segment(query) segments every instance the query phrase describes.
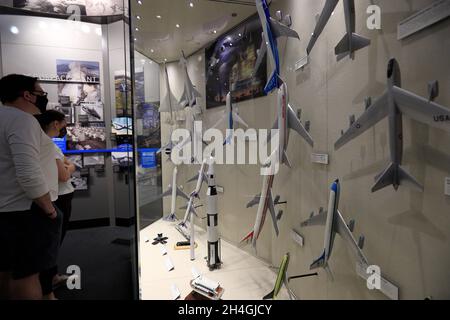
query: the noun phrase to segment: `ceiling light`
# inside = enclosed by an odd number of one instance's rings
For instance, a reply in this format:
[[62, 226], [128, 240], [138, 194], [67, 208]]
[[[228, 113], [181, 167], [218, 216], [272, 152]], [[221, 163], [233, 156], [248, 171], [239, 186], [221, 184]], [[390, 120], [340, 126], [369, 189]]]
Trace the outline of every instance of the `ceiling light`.
[[239, 33], [239, 37], [242, 37], [242, 35], [243, 34]]
[[134, 38], [134, 41], [137, 41], [137, 38]]
[[15, 26], [11, 26], [10, 31], [12, 32], [10, 33], [17, 34], [19, 33], [19, 29]]
[[149, 50], [152, 52], [150, 53], [154, 53], [154, 49]]
[[136, 26], [135, 31], [139, 31], [139, 28], [137, 27]]
[[177, 26], [175, 27], [180, 28], [180, 25], [178, 24], [175, 25]]
[[139, 0], [136, 2], [140, 5], [142, 5], [143, 4], [141, 0]]
[[165, 57], [164, 61], [167, 62], [167, 59]]
[[161, 15], [157, 15], [156, 18], [158, 19], [162, 19], [162, 16]]
[[136, 18], [137, 20], [141, 20], [141, 16], [137, 15]]
[[192, 9], [194, 6], [193, 1], [192, 3], [191, 1], [189, 5]]
[[217, 34], [217, 30], [214, 30], [213, 33], [216, 34]]

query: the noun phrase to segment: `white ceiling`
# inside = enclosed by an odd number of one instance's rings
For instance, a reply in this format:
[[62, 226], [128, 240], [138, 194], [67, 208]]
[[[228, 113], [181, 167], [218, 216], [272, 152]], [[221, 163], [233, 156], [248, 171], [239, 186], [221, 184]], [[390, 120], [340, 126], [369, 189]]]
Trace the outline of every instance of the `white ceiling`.
[[[188, 56], [212, 42], [219, 36], [256, 12], [255, 1], [251, 0], [139, 0], [143, 3], [138, 5], [138, 0], [131, 0], [132, 13], [133, 17], [132, 23], [133, 29], [139, 27], [138, 31], [133, 30], [135, 40], [135, 49], [159, 63], [167, 59], [168, 62], [178, 60], [181, 54], [181, 49]], [[137, 15], [141, 16], [140, 20], [136, 19]], [[157, 16], [161, 16], [160, 20]]]

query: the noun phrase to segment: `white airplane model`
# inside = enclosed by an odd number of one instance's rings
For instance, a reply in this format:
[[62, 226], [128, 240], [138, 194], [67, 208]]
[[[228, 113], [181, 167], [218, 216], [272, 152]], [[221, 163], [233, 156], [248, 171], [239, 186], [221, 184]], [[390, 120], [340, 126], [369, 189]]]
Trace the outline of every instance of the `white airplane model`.
[[166, 95], [164, 99], [163, 100], [163, 105], [160, 107], [159, 112], [165, 112], [170, 113], [170, 118], [173, 123], [173, 113], [182, 110], [180, 104], [173, 104], [176, 100], [170, 88], [168, 73], [166, 64], [164, 64], [165, 75], [166, 81]]
[[[310, 267], [311, 270], [322, 268], [326, 270], [328, 274], [332, 277], [329, 267], [329, 261], [331, 257], [333, 247], [336, 233], [339, 234], [349, 247], [356, 260], [357, 269], [361, 268], [364, 274], [369, 266], [368, 260], [362, 251], [364, 243], [364, 237], [360, 237], [358, 243], [355, 239], [352, 233], [354, 228], [354, 223], [353, 219], [347, 226], [342, 215], [339, 210], [340, 190], [340, 184], [338, 179], [331, 185], [330, 196], [328, 206], [328, 211], [324, 211], [322, 207], [318, 215], [313, 215], [306, 221], [301, 224], [302, 227], [317, 226], [325, 226], [324, 239], [324, 245], [323, 252], [320, 257], [313, 262]], [[387, 280], [380, 276], [380, 291], [392, 299], [398, 299], [398, 289]]]
[[[222, 117], [221, 118], [212, 128], [216, 128], [225, 121], [227, 124], [227, 129], [231, 129], [230, 130], [234, 129], [234, 122], [239, 123], [247, 128], [248, 128], [248, 124], [239, 116], [237, 112], [233, 110], [233, 105], [231, 99], [231, 94], [230, 91], [227, 95], [226, 100], [226, 108]], [[231, 137], [227, 137], [224, 143], [225, 144], [229, 144], [230, 142]]]
[[178, 170], [177, 167], [174, 167], [173, 172], [173, 177], [172, 184], [168, 186], [168, 188], [160, 197], [162, 198], [167, 196], [171, 196], [171, 211], [169, 215], [162, 220], [167, 221], [172, 221], [170, 222], [176, 221], [176, 199], [177, 197], [181, 197], [189, 201], [189, 197], [182, 191], [182, 188], [177, 185], [177, 174]]
[[179, 63], [182, 70], [183, 77], [184, 83], [184, 90], [182, 95], [179, 101], [180, 106], [183, 108], [189, 107], [193, 108], [197, 103], [197, 98], [201, 98], [201, 95], [195, 88], [189, 76], [187, 68], [187, 61], [184, 53], [182, 50], [182, 56], [180, 59]]
[[[278, 117], [272, 129], [279, 129], [278, 140], [279, 140], [278, 159], [291, 168], [291, 164], [286, 153], [289, 140], [289, 129], [296, 131], [309, 145], [313, 146], [314, 142], [309, 133], [309, 121], [305, 128], [297, 117], [289, 102], [287, 85], [280, 79], [280, 63], [278, 47], [276, 38], [283, 36], [292, 37], [299, 39], [297, 32], [291, 29], [286, 25], [278, 22], [270, 17], [270, 12], [266, 0], [256, 0], [256, 4], [258, 12], [263, 29], [263, 42], [258, 54], [258, 59], [256, 69], [259, 68], [260, 62], [267, 51], [273, 70], [271, 76], [264, 90], [268, 94], [278, 87], [278, 112], [277, 110]], [[289, 16], [286, 16], [284, 20], [288, 25], [292, 24]], [[282, 15], [278, 13], [280, 20]]]
[[422, 185], [401, 167], [403, 155], [403, 142], [402, 117], [404, 113], [416, 121], [438, 128], [450, 131], [450, 110], [433, 102], [434, 98], [438, 95], [437, 87], [430, 91], [430, 96], [428, 100], [401, 88], [401, 74], [399, 64], [395, 59], [391, 59], [388, 64], [387, 81], [387, 91], [377, 100], [373, 104], [369, 105], [367, 109], [359, 119], [355, 121], [352, 115], [349, 128], [335, 144], [335, 149], [337, 150], [347, 143], [360, 135], [386, 117], [389, 119], [389, 133], [391, 164], [380, 174], [375, 179], [375, 184], [372, 188], [373, 193], [392, 184], [396, 191], [403, 182], [409, 183], [421, 191], [424, 191]]

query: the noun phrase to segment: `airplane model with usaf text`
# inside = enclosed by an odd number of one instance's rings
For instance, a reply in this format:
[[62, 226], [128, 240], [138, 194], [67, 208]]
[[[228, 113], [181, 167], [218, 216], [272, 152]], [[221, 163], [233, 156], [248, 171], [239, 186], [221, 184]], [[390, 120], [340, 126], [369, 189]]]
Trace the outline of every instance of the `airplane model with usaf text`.
[[357, 121], [351, 118], [350, 127], [335, 144], [335, 150], [339, 149], [347, 143], [360, 135], [376, 124], [384, 118], [388, 117], [389, 123], [390, 165], [380, 174], [375, 178], [376, 182], [372, 189], [372, 193], [391, 185], [397, 190], [402, 183], [407, 183], [423, 192], [423, 186], [413, 177], [402, 168], [403, 148], [403, 128], [402, 121], [404, 113], [415, 120], [430, 126], [450, 131], [450, 110], [433, 102], [434, 98], [438, 95], [438, 86], [430, 87], [430, 96], [428, 100], [415, 94], [401, 88], [401, 74], [399, 64], [395, 59], [391, 59], [388, 64], [387, 79], [387, 91], [377, 100], [373, 104], [367, 105], [367, 109]]
[[[368, 39], [355, 33], [356, 26], [355, 10], [355, 5], [354, 0], [343, 0], [346, 28], [346, 34], [344, 37], [335, 48], [335, 52], [338, 61], [342, 60], [345, 56], [350, 56], [353, 60], [354, 56], [354, 52], [370, 45], [371, 41]], [[315, 44], [328, 22], [339, 1], [340, 0], [326, 0], [324, 8], [320, 16], [307, 48], [307, 53], [309, 56]]]
[[[329, 261], [331, 257], [335, 239], [335, 235], [339, 234], [349, 247], [356, 260], [356, 266], [361, 266], [366, 270], [369, 265], [368, 261], [362, 250], [364, 243], [364, 237], [360, 237], [358, 243], [355, 239], [352, 233], [354, 229], [354, 219], [347, 225], [342, 215], [339, 210], [340, 190], [340, 183], [337, 179], [331, 186], [328, 207], [327, 211], [320, 209], [317, 215], [312, 214], [310, 218], [301, 224], [302, 227], [319, 226], [325, 226], [324, 239], [324, 247], [321, 256], [312, 263], [310, 267], [311, 270], [322, 268], [326, 270], [329, 276], [333, 279], [329, 266]], [[381, 284], [380, 291], [392, 299], [398, 299], [398, 289], [380, 275]]]
[[[291, 164], [287, 156], [286, 151], [288, 146], [290, 129], [292, 129], [300, 135], [311, 147], [315, 144], [309, 133], [309, 121], [303, 126], [293, 109], [289, 103], [288, 92], [287, 86], [280, 77], [280, 63], [279, 52], [276, 38], [283, 36], [291, 37], [299, 39], [297, 32], [293, 30], [286, 25], [278, 22], [272, 18], [266, 0], [256, 0], [257, 9], [263, 29], [263, 41], [262, 46], [258, 53], [258, 59], [255, 69], [257, 69], [266, 53], [268, 54], [269, 60], [273, 70], [264, 90], [267, 94], [271, 92], [275, 89], [278, 89], [277, 110], [278, 117], [272, 129], [278, 129], [278, 137], [276, 137], [279, 141], [278, 158], [281, 162], [291, 168]], [[289, 15], [282, 19], [282, 14], [278, 13], [279, 18], [290, 25], [291, 21]]]

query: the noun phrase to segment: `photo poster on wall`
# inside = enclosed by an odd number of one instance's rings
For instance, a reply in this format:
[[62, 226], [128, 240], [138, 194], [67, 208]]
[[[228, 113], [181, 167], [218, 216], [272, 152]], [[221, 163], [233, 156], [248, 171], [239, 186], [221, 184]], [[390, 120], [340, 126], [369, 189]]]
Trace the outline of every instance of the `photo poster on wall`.
[[131, 99], [131, 78], [129, 74], [124, 71], [114, 71], [115, 96], [116, 110], [116, 115], [119, 117], [127, 116], [131, 116], [132, 112]]
[[105, 165], [105, 158], [104, 154], [92, 154], [88, 153], [90, 154], [84, 154], [83, 157], [83, 165], [84, 167], [88, 167], [100, 165]]
[[46, 13], [67, 15], [69, 11], [72, 12], [73, 8], [69, 8], [69, 6], [76, 6], [79, 10], [79, 14], [82, 16], [94, 16], [117, 15], [122, 15], [128, 13], [127, 1], [121, 0], [44, 0], [13, 0], [13, 6], [17, 8]]
[[135, 73], [135, 82], [134, 99], [134, 103], [137, 105], [145, 102], [145, 80], [144, 69], [142, 68], [136, 68]]
[[161, 128], [159, 108], [159, 103], [142, 103], [137, 106], [136, 111], [136, 126], [137, 144], [139, 148], [161, 148]]
[[118, 135], [132, 135], [133, 131], [132, 120], [132, 118], [128, 117], [120, 117], [116, 118], [112, 118], [112, 133]]
[[113, 152], [111, 153], [112, 163], [113, 166], [127, 167], [133, 165], [133, 152], [131, 151], [127, 152]]
[[260, 67], [254, 76], [253, 75], [257, 60], [257, 51], [260, 49], [262, 41], [262, 29], [259, 18], [256, 14], [229, 32], [221, 36], [218, 40], [205, 50], [206, 78], [206, 109], [223, 106], [226, 102], [226, 96], [231, 91], [233, 102], [238, 102], [266, 95], [263, 91], [267, 81], [267, 59], [263, 59]]
[[106, 135], [105, 124], [102, 122], [90, 122], [86, 123], [77, 123], [74, 125], [67, 126], [67, 134], [66, 138], [67, 142], [67, 147], [65, 148], [69, 151], [77, 151], [81, 152], [85, 151], [94, 152], [96, 151], [101, 152], [106, 149]]
[[79, 154], [77, 155], [70, 155], [66, 156], [66, 159], [74, 164], [77, 170], [73, 173], [70, 181], [73, 186], [75, 190], [88, 190], [89, 186], [89, 182], [88, 177], [84, 177], [81, 175], [81, 171], [83, 168], [83, 156]]

